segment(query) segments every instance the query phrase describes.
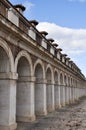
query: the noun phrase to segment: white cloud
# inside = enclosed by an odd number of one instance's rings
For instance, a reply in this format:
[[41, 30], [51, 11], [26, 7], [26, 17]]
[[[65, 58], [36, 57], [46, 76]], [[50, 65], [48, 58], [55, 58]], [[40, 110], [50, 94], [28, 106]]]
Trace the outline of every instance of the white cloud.
[[65, 27], [62, 27], [55, 24], [54, 23], [42, 22], [43, 23], [39, 23], [38, 27], [37, 25], [38, 30], [42, 31], [44, 30], [48, 32], [49, 32], [48, 38], [49, 37], [54, 38], [55, 42], [58, 44], [59, 44], [60, 47], [63, 48], [64, 51], [69, 53], [71, 50], [71, 54], [75, 52], [75, 54], [80, 54], [85, 52], [86, 50], [86, 29], [73, 29]]

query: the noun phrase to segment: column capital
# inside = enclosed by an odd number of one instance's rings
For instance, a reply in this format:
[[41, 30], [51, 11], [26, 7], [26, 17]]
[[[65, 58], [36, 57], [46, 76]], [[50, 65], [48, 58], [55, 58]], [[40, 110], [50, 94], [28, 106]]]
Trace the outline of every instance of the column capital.
[[3, 79], [8, 80], [8, 79], [11, 80], [13, 79], [14, 80], [18, 79], [18, 74], [14, 72], [3, 72], [5, 73], [1, 72], [0, 75], [0, 79], [3, 80], [1, 79], [5, 80]]
[[47, 79], [43, 78], [36, 78], [36, 83], [40, 83], [45, 84], [47, 83]]
[[35, 82], [36, 81], [36, 77], [32, 76], [21, 76], [21, 78], [20, 76], [18, 80], [21, 82]]

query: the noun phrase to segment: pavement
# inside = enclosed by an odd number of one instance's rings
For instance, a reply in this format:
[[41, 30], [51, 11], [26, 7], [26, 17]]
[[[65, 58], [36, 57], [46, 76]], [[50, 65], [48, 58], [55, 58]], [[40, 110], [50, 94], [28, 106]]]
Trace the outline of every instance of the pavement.
[[17, 130], [86, 130], [86, 97], [84, 97], [80, 98], [78, 101], [74, 101], [76, 102], [70, 105], [68, 105], [62, 108], [58, 109], [55, 111], [51, 113], [50, 113], [46, 116], [39, 118], [37, 118], [37, 120], [31, 123], [23, 123], [19, 122], [18, 125], [18, 126]]

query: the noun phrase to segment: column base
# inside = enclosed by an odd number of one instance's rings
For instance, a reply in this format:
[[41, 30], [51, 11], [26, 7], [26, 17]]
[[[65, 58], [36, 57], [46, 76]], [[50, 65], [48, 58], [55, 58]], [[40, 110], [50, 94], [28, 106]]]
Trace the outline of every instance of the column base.
[[70, 100], [70, 104], [71, 104], [75, 101], [72, 100]]
[[63, 107], [67, 104], [63, 103], [62, 102], [61, 107]]
[[65, 102], [65, 105], [69, 105], [69, 102]]
[[17, 126], [17, 123], [14, 124], [9, 126], [0, 125], [0, 130], [16, 130]]
[[53, 106], [48, 106], [47, 109], [48, 112], [53, 112], [55, 110], [51, 107]]
[[47, 115], [47, 111], [43, 111], [45, 112], [36, 112], [36, 116], [43, 116]]
[[55, 105], [55, 110], [59, 108], [59, 105]]
[[22, 122], [31, 122], [35, 120], [37, 118], [34, 116], [29, 117], [17, 116], [16, 119], [17, 121]]

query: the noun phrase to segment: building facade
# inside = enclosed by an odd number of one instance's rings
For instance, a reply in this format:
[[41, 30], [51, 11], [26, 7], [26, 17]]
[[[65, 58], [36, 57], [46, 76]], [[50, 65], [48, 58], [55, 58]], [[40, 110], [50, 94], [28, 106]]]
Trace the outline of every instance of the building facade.
[[67, 57], [67, 55], [61, 53], [62, 50], [55, 44], [53, 39], [47, 39], [46, 37], [47, 33], [45, 31], [41, 32], [40, 32], [36, 29], [36, 25], [39, 23], [35, 20], [29, 21], [24, 17], [22, 13], [25, 9], [22, 5], [18, 5], [14, 6], [7, 0], [0, 0], [0, 130], [15, 130], [17, 127], [17, 123], [18, 121], [25, 122], [30, 122], [36, 120], [37, 115], [38, 116], [47, 115], [48, 113], [68, 104], [72, 103], [80, 97], [85, 95], [86, 91], [86, 84], [84, 75], [82, 74], [80, 69], [76, 66], [76, 64]]

